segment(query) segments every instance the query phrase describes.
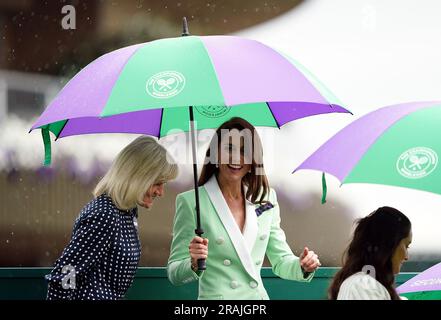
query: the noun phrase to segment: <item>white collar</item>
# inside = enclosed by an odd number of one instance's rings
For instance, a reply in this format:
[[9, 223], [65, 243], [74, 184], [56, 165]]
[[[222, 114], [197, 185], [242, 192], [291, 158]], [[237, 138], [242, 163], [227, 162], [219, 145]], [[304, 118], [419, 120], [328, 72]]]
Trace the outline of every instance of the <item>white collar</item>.
[[[259, 279], [256, 271], [254, 265], [251, 255], [252, 250], [256, 241], [258, 230], [257, 218], [255, 210], [255, 205], [245, 199], [245, 204], [246, 216], [243, 235], [240, 230], [231, 212], [219, 186], [214, 174], [204, 185], [210, 199], [232, 242], [241, 261], [248, 273], [256, 279]], [[246, 186], [244, 191], [246, 195]]]

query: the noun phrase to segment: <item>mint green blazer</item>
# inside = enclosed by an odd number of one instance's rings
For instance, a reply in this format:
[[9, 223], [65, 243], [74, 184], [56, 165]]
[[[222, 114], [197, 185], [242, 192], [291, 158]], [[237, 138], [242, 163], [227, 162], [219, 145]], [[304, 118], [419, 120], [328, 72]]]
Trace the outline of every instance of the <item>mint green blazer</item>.
[[203, 237], [208, 238], [208, 257], [206, 261], [206, 271], [194, 273], [191, 268], [191, 259], [188, 249], [190, 242], [195, 235], [196, 221], [194, 190], [189, 191], [179, 194], [176, 199], [176, 210], [173, 229], [173, 238], [167, 268], [168, 279], [175, 285], [181, 285], [194, 281], [199, 281], [199, 292], [198, 299], [238, 299], [251, 300], [270, 299], [263, 285], [260, 273], [263, 261], [266, 254], [276, 275], [284, 279], [307, 282], [312, 279], [313, 273], [304, 278], [298, 257], [294, 255], [287, 243], [284, 231], [280, 227], [280, 214], [275, 191], [271, 189], [268, 199], [275, 207], [257, 216], [255, 209], [259, 206], [246, 201], [246, 217], [243, 234], [240, 230], [231, 213], [219, 187], [215, 175], [208, 182], [199, 188], [200, 198], [201, 222], [204, 232]]

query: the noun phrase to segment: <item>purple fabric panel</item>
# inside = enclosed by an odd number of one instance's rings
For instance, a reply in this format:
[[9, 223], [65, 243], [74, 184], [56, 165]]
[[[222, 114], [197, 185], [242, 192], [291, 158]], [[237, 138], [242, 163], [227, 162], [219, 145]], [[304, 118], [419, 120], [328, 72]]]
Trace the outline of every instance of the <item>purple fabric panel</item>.
[[210, 36], [201, 38], [211, 58], [227, 105], [232, 105], [259, 102], [290, 101], [306, 101], [318, 103], [327, 103], [323, 97], [298, 69], [281, 55], [274, 50], [256, 41], [243, 38], [228, 36]]
[[350, 112], [340, 106], [307, 102], [272, 102], [268, 104], [279, 126], [281, 126], [291, 121], [302, 118], [315, 115], [335, 112], [340, 113], [348, 113]]
[[340, 131], [324, 144], [299, 166], [295, 171], [303, 169], [311, 169], [326, 172], [335, 176], [342, 182], [352, 169], [378, 137], [397, 121], [403, 117], [417, 110], [437, 104], [438, 102], [414, 102], [390, 106], [379, 109], [368, 114], [353, 122]]
[[133, 133], [150, 135], [159, 137], [159, 133], [162, 114], [162, 109], [155, 109], [151, 110], [146, 110], [122, 114], [103, 118], [95, 117], [72, 118], [66, 124], [59, 137], [64, 137], [81, 134], [104, 133]]
[[441, 262], [430, 268], [409, 280], [397, 288], [397, 292], [401, 294], [402, 293], [412, 292], [441, 290]]
[[104, 107], [116, 81], [125, 64], [135, 51], [145, 44], [139, 44], [120, 49], [104, 55], [100, 57], [91, 63], [82, 70], [72, 79], [66, 85], [49, 105], [37, 121], [32, 128], [33, 129], [43, 125], [67, 119], [98, 116]]

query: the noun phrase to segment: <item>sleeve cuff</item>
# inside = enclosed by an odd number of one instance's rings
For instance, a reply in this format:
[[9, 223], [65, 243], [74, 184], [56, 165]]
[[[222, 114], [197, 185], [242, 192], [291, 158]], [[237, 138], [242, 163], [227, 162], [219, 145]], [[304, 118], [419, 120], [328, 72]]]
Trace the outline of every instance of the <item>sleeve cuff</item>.
[[184, 269], [189, 271], [184, 273], [188, 276], [183, 280], [183, 283], [188, 283], [197, 280], [202, 276], [204, 271], [193, 271], [192, 267], [191, 266], [191, 258], [188, 258], [185, 262]]
[[301, 273], [302, 271], [303, 278], [302, 280], [307, 282], [311, 281], [314, 276], [315, 272], [316, 271], [312, 272], [308, 272], [303, 269], [303, 267], [299, 267], [301, 268]]

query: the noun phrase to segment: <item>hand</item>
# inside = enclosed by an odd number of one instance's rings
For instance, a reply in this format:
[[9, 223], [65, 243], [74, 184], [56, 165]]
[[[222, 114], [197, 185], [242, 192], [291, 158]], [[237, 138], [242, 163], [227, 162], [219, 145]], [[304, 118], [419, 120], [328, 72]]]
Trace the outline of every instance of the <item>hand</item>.
[[319, 260], [317, 255], [312, 251], [308, 251], [310, 250], [306, 247], [305, 247], [301, 256], [300, 257], [300, 264], [304, 271], [308, 272], [310, 273], [315, 271], [321, 264]]
[[189, 248], [189, 252], [191, 257], [191, 261], [192, 265], [197, 265], [197, 260], [202, 259], [207, 259], [208, 255], [208, 239], [195, 236], [190, 243]]

